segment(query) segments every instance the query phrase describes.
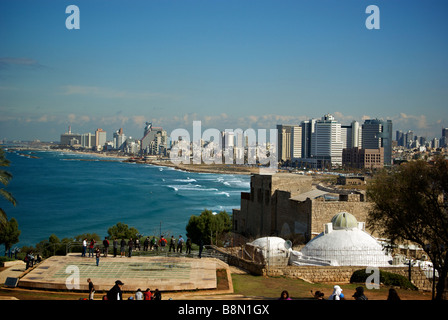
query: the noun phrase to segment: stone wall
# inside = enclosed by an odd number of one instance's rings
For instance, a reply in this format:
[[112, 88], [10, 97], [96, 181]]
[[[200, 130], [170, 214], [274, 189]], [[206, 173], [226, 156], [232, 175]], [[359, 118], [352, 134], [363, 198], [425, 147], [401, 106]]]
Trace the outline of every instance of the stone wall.
[[[341, 284], [350, 282], [350, 278], [355, 271], [366, 267], [354, 266], [333, 267], [327, 266], [285, 266], [287, 267], [265, 268], [262, 269], [262, 275], [271, 276], [281, 276], [289, 278], [300, 279], [314, 283], [337, 283]], [[411, 270], [411, 282], [420, 290], [428, 291], [432, 290], [432, 285], [431, 281], [427, 279], [425, 275], [421, 269], [417, 267], [413, 267]], [[382, 267], [381, 270], [401, 275], [408, 278], [409, 267]]]

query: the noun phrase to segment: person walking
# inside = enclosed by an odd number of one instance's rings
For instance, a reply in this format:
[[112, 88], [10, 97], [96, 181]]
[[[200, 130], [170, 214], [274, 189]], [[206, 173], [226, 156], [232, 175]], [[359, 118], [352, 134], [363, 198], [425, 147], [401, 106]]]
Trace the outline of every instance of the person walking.
[[119, 280], [118, 279], [115, 283], [115, 284], [107, 293], [107, 300], [117, 301], [123, 299], [122, 294], [122, 288], [124, 284], [124, 283]]
[[99, 266], [99, 264], [101, 253], [99, 248], [98, 246], [95, 250], [96, 261], [96, 265]]
[[89, 288], [89, 300], [94, 300], [94, 295], [95, 291], [93, 282], [92, 282], [91, 278], [88, 278], [87, 281], [89, 285], [88, 284]]
[[118, 242], [116, 238], [114, 236], [113, 243], [113, 252], [115, 258], [117, 255], [118, 246]]

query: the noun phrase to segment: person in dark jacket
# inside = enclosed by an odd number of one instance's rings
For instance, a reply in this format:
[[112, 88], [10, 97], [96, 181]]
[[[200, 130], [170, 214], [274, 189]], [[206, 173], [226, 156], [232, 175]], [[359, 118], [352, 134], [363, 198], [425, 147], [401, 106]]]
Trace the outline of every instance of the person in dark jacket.
[[124, 284], [119, 280], [118, 279], [115, 283], [115, 285], [108, 291], [107, 296], [107, 300], [114, 300], [112, 301], [122, 300], [122, 289], [121, 289]]
[[355, 292], [353, 296], [354, 299], [357, 300], [368, 300], [366, 296], [364, 294], [364, 288], [362, 287], [357, 287]]

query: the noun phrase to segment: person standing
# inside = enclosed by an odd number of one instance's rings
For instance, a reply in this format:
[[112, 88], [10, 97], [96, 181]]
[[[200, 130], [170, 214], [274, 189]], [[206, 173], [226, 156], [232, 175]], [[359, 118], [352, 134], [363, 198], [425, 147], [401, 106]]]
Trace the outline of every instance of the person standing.
[[191, 240], [188, 236], [187, 238], [186, 245], [186, 254], [191, 254]]
[[89, 257], [94, 257], [94, 250], [95, 240], [92, 238], [89, 245]]
[[147, 288], [143, 294], [144, 296], [144, 300], [152, 300], [152, 294], [149, 288]]
[[164, 237], [163, 235], [162, 235], [159, 240], [159, 244], [161, 248], [161, 251], [164, 251], [164, 249], [167, 243], [167, 241]]
[[90, 278], [88, 278], [87, 281], [89, 285], [89, 300], [94, 300], [94, 295], [95, 291], [94, 289], [94, 285]]
[[162, 300], [162, 296], [160, 291], [157, 289], [155, 289], [152, 299], [153, 300]]
[[114, 236], [113, 245], [113, 252], [115, 258], [117, 255], [118, 246], [118, 242], [116, 238]]
[[135, 300], [143, 300], [143, 294], [140, 288], [138, 288], [137, 292], [135, 294]]
[[178, 252], [182, 253], [182, 249], [184, 240], [180, 234], [179, 237], [177, 247], [177, 252]]
[[83, 238], [82, 247], [83, 245], [82, 250], [82, 257], [86, 257], [87, 247], [87, 238], [85, 238], [84, 240]]
[[104, 257], [107, 257], [108, 253], [109, 243], [109, 241], [106, 236], [103, 241], [104, 253]]
[[176, 251], [175, 246], [175, 241], [176, 241], [173, 235], [172, 236], [170, 240], [169, 248], [169, 252], [171, 252], [171, 248], [172, 249], [174, 253]]
[[95, 251], [96, 261], [96, 265], [99, 266], [99, 264], [101, 253], [99, 247], [97, 247]]
[[117, 301], [123, 299], [122, 294], [122, 288], [124, 284], [119, 280], [118, 279], [115, 283], [115, 284], [107, 293], [107, 300]]
[[125, 251], [126, 243], [124, 239], [122, 238], [120, 245], [121, 258], [122, 257], [126, 256], [125, 255]]
[[199, 258], [201, 258], [203, 249], [203, 243], [202, 236], [199, 241]]
[[132, 256], [132, 252], [134, 244], [133, 240], [131, 237], [130, 240], [128, 242], [128, 257], [131, 257]]

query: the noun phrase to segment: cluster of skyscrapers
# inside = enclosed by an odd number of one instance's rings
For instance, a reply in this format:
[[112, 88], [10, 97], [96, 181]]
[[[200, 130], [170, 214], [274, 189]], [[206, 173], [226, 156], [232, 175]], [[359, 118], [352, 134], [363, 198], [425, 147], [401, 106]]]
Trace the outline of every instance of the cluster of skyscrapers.
[[126, 137], [123, 131], [123, 127], [113, 133], [113, 139], [110, 141], [107, 140], [107, 132], [100, 128], [97, 129], [94, 134], [90, 133], [80, 134], [72, 133], [70, 126], [68, 132], [61, 134], [60, 141], [60, 145], [75, 147], [98, 151], [112, 151], [110, 150], [120, 151], [128, 154], [151, 155], [166, 155], [168, 141], [167, 132], [160, 127], [153, 127], [152, 124], [147, 122], [144, 131], [143, 138], [139, 139], [132, 139], [132, 137]]
[[362, 124], [354, 120], [350, 125], [342, 125], [330, 114], [326, 114], [320, 119], [312, 119], [304, 121], [297, 125], [277, 125], [278, 135], [278, 158], [280, 162], [315, 168], [326, 168], [342, 166], [361, 168], [375, 168], [392, 164], [392, 120], [368, 119]]
[[411, 148], [428, 147], [435, 148], [444, 147], [448, 146], [448, 128], [442, 128], [442, 135], [440, 139], [436, 137], [430, 140], [423, 136], [416, 136], [412, 130], [405, 132], [400, 131], [396, 131], [396, 136], [397, 146], [407, 148]]

